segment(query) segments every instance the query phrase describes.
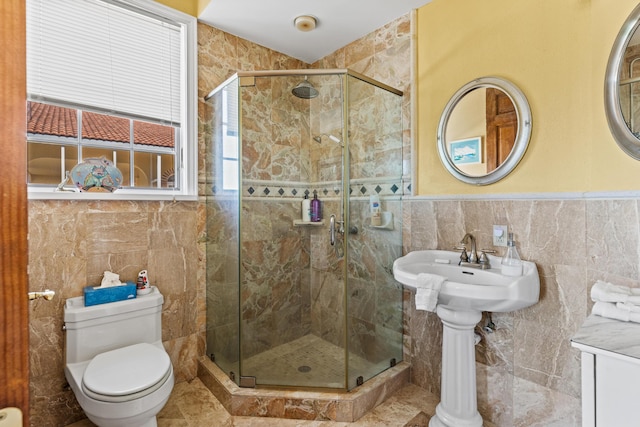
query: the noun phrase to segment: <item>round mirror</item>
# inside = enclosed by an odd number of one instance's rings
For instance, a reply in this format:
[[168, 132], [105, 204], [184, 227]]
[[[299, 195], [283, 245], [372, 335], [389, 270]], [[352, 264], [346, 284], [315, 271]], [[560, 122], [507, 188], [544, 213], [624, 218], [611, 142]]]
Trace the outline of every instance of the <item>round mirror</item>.
[[638, 5], [624, 23], [616, 39], [608, 61], [605, 79], [605, 111], [610, 129], [617, 143], [627, 154], [640, 161], [640, 33], [637, 29], [640, 21], [640, 5]]
[[438, 126], [437, 139], [439, 156], [446, 169], [455, 177], [464, 182], [477, 185], [487, 185], [502, 179], [514, 169], [526, 151], [531, 135], [531, 114], [529, 105], [523, 93], [513, 84], [503, 79], [495, 77], [483, 77], [475, 80], [465, 85], [455, 93], [445, 107]]

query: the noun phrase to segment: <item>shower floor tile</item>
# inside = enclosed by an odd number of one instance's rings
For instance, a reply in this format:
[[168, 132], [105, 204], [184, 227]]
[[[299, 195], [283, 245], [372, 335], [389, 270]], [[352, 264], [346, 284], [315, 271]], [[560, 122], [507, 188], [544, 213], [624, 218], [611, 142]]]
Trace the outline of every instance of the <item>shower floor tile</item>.
[[[282, 385], [286, 386], [343, 388], [345, 379], [345, 350], [314, 335], [307, 335], [300, 338], [249, 358], [243, 363], [243, 374], [256, 377], [257, 385]], [[351, 355], [349, 365], [352, 372], [370, 372], [375, 373], [376, 365], [362, 358]]]

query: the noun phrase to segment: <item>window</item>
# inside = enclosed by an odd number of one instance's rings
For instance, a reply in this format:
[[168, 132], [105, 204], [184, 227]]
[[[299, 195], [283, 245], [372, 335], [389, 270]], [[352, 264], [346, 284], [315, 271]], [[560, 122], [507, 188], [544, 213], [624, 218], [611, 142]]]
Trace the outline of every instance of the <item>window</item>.
[[237, 83], [225, 87], [222, 92], [222, 189], [225, 190], [237, 191], [239, 182], [238, 172], [238, 148], [239, 144], [238, 137], [238, 114], [237, 110], [238, 106], [237, 97]]
[[75, 193], [53, 191], [73, 167], [87, 158], [106, 157], [123, 173], [123, 187], [107, 198], [140, 199], [197, 198], [196, 63], [196, 19], [149, 0], [27, 0], [28, 178], [30, 198], [73, 198]]

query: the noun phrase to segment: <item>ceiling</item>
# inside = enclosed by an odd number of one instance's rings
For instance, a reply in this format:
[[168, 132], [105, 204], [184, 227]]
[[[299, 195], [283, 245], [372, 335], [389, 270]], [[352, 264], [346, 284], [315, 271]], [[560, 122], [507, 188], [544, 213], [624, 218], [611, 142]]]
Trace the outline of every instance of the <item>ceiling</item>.
[[[211, 0], [198, 17], [203, 22], [227, 32], [308, 63], [312, 63], [417, 8], [432, 0], [247, 0]], [[294, 25], [295, 18], [301, 15], [310, 15], [316, 18], [317, 24], [315, 30], [304, 32], [298, 30]]]

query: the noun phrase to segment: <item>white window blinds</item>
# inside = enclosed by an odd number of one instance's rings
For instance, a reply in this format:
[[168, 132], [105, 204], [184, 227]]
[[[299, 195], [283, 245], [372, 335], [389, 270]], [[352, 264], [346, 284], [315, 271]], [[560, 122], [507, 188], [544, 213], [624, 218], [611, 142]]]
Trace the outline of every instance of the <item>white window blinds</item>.
[[162, 123], [179, 124], [181, 115], [181, 82], [185, 73], [181, 68], [181, 43], [183, 30], [181, 26], [117, 0], [27, 0], [27, 88], [30, 99], [46, 101], [136, 117]]

